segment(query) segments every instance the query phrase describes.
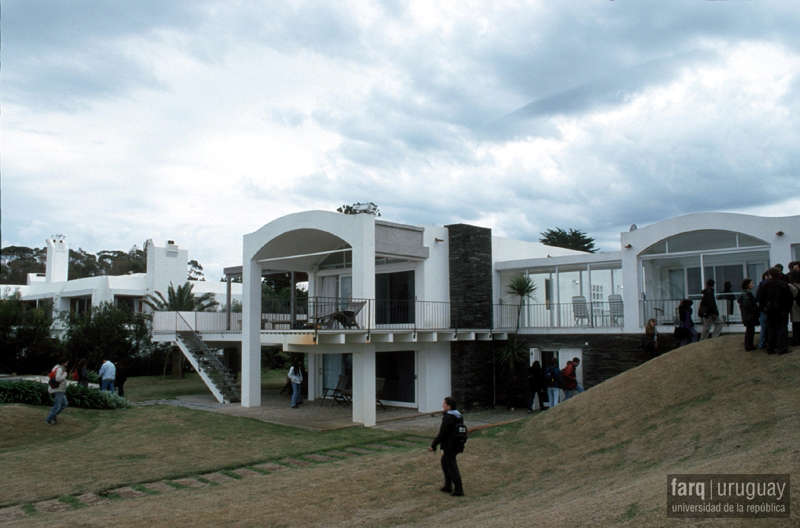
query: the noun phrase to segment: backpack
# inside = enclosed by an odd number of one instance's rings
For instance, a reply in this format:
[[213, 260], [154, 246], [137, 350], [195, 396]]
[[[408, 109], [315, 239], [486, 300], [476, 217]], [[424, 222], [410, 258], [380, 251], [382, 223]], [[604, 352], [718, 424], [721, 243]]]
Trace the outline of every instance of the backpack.
[[468, 436], [468, 431], [462, 419], [462, 421], [456, 424], [455, 428], [451, 436], [451, 444], [454, 451], [458, 453], [463, 453], [464, 449]]
[[51, 388], [55, 389], [59, 388], [60, 382], [56, 381], [56, 376], [58, 369], [54, 368], [55, 369], [51, 370], [48, 376], [48, 383]]
[[547, 368], [546, 375], [546, 380], [548, 384], [553, 384], [557, 383], [557, 378], [555, 374], [556, 367], [551, 366]]

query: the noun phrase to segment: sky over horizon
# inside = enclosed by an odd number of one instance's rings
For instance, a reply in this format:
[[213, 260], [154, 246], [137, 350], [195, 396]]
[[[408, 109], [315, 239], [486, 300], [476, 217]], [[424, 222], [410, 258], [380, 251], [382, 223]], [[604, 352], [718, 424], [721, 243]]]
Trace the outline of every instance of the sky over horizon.
[[385, 220], [416, 225], [473, 224], [491, 228], [496, 236], [536, 241], [547, 228], [581, 229], [594, 238], [602, 251], [619, 250], [619, 232], [683, 214], [716, 211], [775, 216], [800, 215], [800, 4], [794, 0], [742, 1], [675, 0], [670, 2], [619, 0], [541, 1], [298, 1], [276, 2], [197, 0], [75, 1], [5, 0], [0, 15], [0, 123], [2, 138], [2, 246], [42, 247], [47, 236], [65, 234], [72, 250], [127, 250], [151, 238], [159, 246], [172, 239], [203, 265], [207, 280], [220, 280], [223, 267], [241, 265], [242, 236], [281, 216], [310, 209], [333, 210], [344, 204], [375, 201]]

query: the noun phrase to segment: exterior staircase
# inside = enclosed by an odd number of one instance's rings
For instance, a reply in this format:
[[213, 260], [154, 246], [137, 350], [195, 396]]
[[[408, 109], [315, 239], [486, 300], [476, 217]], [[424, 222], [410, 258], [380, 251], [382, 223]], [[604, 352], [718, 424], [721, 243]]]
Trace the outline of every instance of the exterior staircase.
[[198, 334], [191, 329], [177, 330], [177, 342], [184, 355], [188, 360], [220, 403], [241, 402], [241, 386], [233, 374], [224, 366], [220, 360], [208, 347]]

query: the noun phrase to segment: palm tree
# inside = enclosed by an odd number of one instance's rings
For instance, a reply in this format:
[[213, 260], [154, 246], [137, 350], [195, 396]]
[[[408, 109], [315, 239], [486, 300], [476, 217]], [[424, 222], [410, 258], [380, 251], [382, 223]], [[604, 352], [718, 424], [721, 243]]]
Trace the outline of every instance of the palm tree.
[[155, 311], [198, 311], [200, 312], [211, 311], [219, 305], [212, 293], [205, 293], [199, 296], [195, 296], [193, 292], [193, 284], [187, 281], [184, 285], [179, 286], [176, 290], [171, 282], [167, 292], [167, 298], [160, 292], [155, 292], [155, 295], [148, 294], [144, 302]]
[[525, 358], [526, 348], [525, 344], [517, 338], [520, 325], [521, 313], [526, 299], [535, 300], [536, 285], [529, 276], [520, 274], [512, 278], [505, 287], [505, 294], [519, 298], [516, 323], [515, 333], [509, 336], [505, 346], [499, 350], [499, 354], [495, 359], [501, 370], [507, 376], [506, 385], [508, 401], [506, 406], [511, 407], [510, 392], [517, 365]]
[[505, 290], [505, 294], [520, 298], [519, 301], [516, 324], [515, 334], [518, 333], [520, 324], [521, 313], [524, 305], [525, 299], [535, 300], [535, 294], [537, 286], [530, 277], [529, 275], [520, 274], [511, 279], [506, 286]]
[[[159, 291], [154, 294], [148, 294], [144, 302], [146, 304], [155, 311], [211, 311], [219, 305], [212, 293], [205, 293], [199, 296], [195, 296], [193, 292], [193, 284], [187, 281], [184, 285], [178, 286], [177, 290], [171, 282], [167, 292], [167, 298]], [[178, 379], [182, 377], [182, 361], [183, 357], [181, 353], [173, 347], [171, 353], [173, 360], [173, 371], [172, 375], [173, 379]], [[163, 370], [166, 372], [166, 362]]]

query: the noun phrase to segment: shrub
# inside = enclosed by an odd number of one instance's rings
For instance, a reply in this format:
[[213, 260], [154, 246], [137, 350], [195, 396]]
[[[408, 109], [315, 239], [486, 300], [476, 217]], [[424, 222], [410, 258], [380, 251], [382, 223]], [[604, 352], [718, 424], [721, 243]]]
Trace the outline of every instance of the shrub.
[[[33, 381], [0, 382], [0, 403], [17, 403], [44, 406], [52, 405], [52, 398], [47, 391], [47, 384]], [[68, 385], [66, 393], [70, 406], [89, 409], [122, 409], [130, 407], [128, 400], [115, 394], [81, 386], [73, 383]]]
[[0, 403], [19, 403], [33, 405], [51, 405], [51, 399], [47, 393], [47, 388], [46, 384], [30, 381], [13, 382], [7, 381], [0, 381]]

